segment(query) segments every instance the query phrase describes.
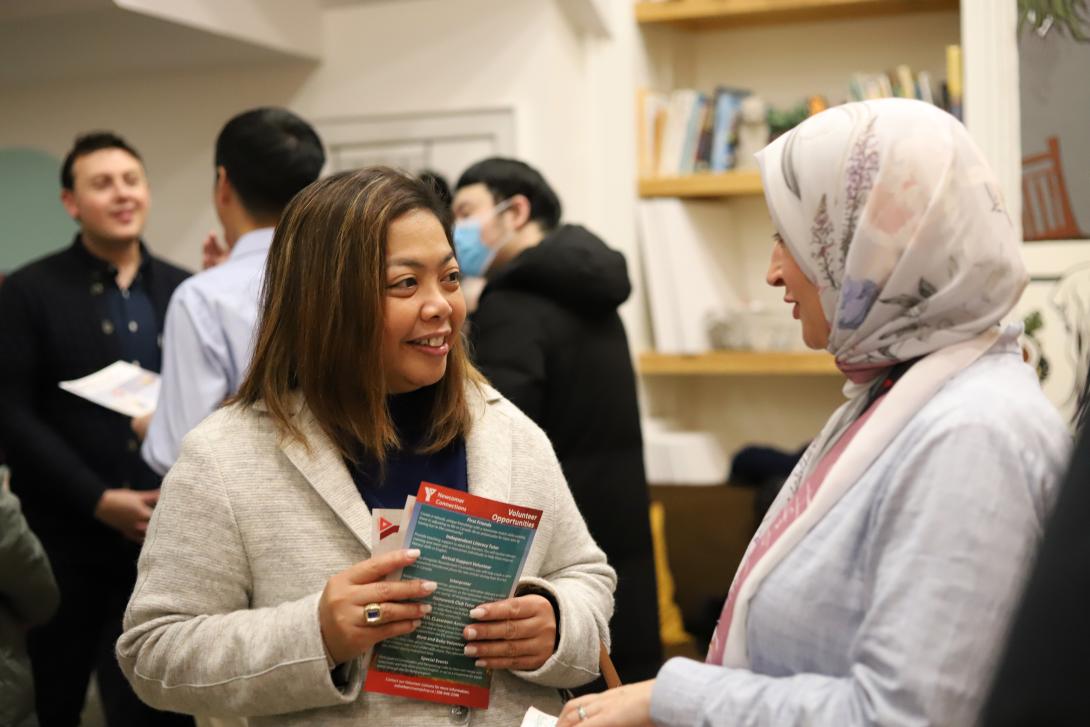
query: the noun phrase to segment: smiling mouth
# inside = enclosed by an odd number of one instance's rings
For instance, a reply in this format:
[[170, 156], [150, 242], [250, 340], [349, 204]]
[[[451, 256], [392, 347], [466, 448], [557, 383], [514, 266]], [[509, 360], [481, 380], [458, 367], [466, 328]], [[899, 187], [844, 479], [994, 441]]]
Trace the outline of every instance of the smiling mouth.
[[449, 339], [449, 335], [423, 337], [407, 341], [407, 344], [425, 353], [433, 355], [445, 355], [450, 350]]

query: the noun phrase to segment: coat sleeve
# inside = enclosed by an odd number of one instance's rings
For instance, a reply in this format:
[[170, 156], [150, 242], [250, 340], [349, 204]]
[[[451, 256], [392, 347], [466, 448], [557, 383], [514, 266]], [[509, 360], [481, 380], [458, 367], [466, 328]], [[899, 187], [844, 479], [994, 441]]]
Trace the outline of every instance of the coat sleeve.
[[[553, 520], [546, 553], [537, 577], [523, 577], [519, 586], [530, 585], [547, 590], [558, 603], [560, 640], [554, 654], [537, 670], [511, 672], [527, 681], [547, 687], [570, 688], [588, 683], [599, 675], [599, 642], [609, 647], [609, 621], [612, 615], [616, 575], [590, 534], [571, 494], [554, 453], [543, 433], [539, 432], [540, 456], [545, 465], [545, 479], [553, 493], [553, 508], [544, 515]], [[648, 636], [657, 639], [657, 633]]]
[[21, 512], [18, 497], [0, 487], [0, 599], [10, 607], [17, 620], [24, 624], [37, 625], [47, 622], [56, 611], [59, 604], [59, 593], [48, 558], [37, 537], [33, 534]]
[[159, 709], [216, 716], [252, 716], [285, 713], [352, 702], [362, 684], [362, 666], [357, 658], [343, 687], [335, 686], [328, 670], [318, 619], [319, 592], [274, 607], [250, 608], [253, 586], [247, 554], [212, 447], [202, 433], [196, 430], [184, 439], [181, 455], [165, 480], [140, 557], [137, 582], [124, 617], [124, 631], [117, 645], [117, 659], [137, 694], [147, 703]]
[[975, 724], [1023, 576], [1041, 534], [1040, 502], [1047, 502], [1059, 473], [1047, 462], [1020, 444], [1000, 423], [969, 422], [936, 428], [906, 452], [871, 513], [867, 539], [861, 545], [871, 589], [868, 608], [850, 652], [851, 664], [845, 676], [806, 673], [777, 677], [674, 658], [659, 672], [652, 698], [651, 718], [661, 727], [701, 724], [710, 727], [787, 727], [807, 725], [887, 726]]
[[63, 504], [91, 515], [109, 485], [90, 469], [77, 452], [48, 424], [39, 417], [35, 409], [35, 374], [44, 364], [48, 352], [42, 351], [37, 330], [43, 323], [34, 316], [33, 302], [22, 276], [14, 275], [0, 287], [0, 424], [0, 441], [9, 452], [18, 452], [20, 461], [30, 465], [39, 476], [35, 479], [40, 487], [50, 489]]
[[520, 302], [502, 291], [493, 294], [484, 301], [472, 320], [471, 330], [474, 360], [491, 384], [537, 424], [542, 425], [546, 393], [546, 363], [547, 343], [541, 321], [533, 315], [518, 315], [512, 311], [520, 309]]

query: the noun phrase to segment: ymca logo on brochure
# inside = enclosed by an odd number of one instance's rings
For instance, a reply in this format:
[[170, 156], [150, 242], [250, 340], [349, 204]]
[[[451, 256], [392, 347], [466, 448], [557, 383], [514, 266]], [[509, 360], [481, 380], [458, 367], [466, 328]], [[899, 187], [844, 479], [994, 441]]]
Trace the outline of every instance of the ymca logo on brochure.
[[432, 499], [437, 491], [437, 488], [425, 486], [423, 487], [425, 495], [424, 501], [430, 503], [432, 502]]
[[379, 517], [379, 539], [383, 540], [399, 531], [399, 526], [391, 522], [384, 517]]

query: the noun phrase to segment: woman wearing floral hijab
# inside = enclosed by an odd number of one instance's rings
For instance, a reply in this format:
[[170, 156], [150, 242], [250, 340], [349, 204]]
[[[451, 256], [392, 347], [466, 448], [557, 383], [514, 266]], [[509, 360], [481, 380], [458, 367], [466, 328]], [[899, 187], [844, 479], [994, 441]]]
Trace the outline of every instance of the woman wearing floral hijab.
[[669, 726], [968, 725], [976, 721], [1012, 610], [1049, 510], [1070, 443], [1066, 428], [1020, 357], [1019, 327], [1000, 325], [1027, 283], [1017, 235], [990, 171], [962, 124], [923, 102], [895, 99], [837, 106], [808, 120], [758, 153], [766, 199], [777, 232], [767, 282], [784, 289], [809, 347], [828, 349], [848, 378], [846, 403], [836, 411], [797, 466], [752, 541], [734, 579], [705, 665], [679, 658], [666, 663], [656, 679], [568, 702], [561, 727]]

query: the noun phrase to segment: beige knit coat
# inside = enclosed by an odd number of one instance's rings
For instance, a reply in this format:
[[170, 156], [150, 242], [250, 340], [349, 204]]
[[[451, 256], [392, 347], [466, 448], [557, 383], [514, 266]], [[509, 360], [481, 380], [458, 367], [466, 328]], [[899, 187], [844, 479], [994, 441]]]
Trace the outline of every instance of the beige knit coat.
[[[166, 477], [139, 562], [139, 575], [116, 650], [120, 664], [141, 699], [158, 708], [202, 715], [250, 717], [249, 725], [350, 725], [421, 727], [468, 723], [448, 706], [361, 692], [365, 668], [360, 658], [352, 665], [347, 687], [335, 687], [328, 670], [317, 615], [318, 600], [328, 577], [370, 556], [371, 516], [339, 454], [304, 405], [295, 417], [311, 447], [281, 438], [267, 412], [232, 405], [213, 414], [186, 437], [179, 460]], [[598, 675], [598, 640], [607, 640], [616, 578], [575, 506], [548, 439], [539, 428], [492, 388], [468, 387], [474, 422], [466, 440], [470, 493], [545, 511], [521, 580], [549, 589], [559, 604], [560, 642], [556, 653], [536, 672], [495, 671], [489, 709], [469, 711], [469, 725], [517, 725], [529, 705], [556, 714], [562, 706], [556, 689], [584, 684]]]

